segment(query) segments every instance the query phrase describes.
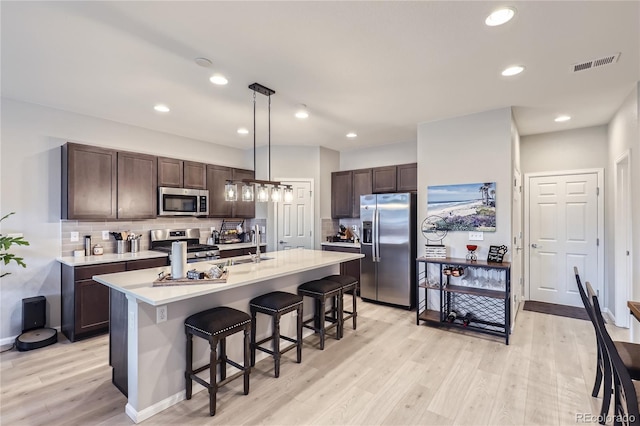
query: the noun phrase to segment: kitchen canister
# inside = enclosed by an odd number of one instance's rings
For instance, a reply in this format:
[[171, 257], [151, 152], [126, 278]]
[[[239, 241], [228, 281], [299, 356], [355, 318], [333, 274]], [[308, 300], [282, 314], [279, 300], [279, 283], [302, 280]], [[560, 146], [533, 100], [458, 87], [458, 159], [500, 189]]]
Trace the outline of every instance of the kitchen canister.
[[86, 235], [84, 238], [85, 248], [84, 252], [85, 251], [84, 255], [86, 256], [90, 256], [92, 254], [91, 245], [91, 237], [90, 235]]
[[136, 238], [131, 240], [131, 251], [132, 253], [136, 253], [139, 252], [140, 246], [140, 240]]
[[186, 277], [187, 267], [187, 251], [186, 242], [181, 242], [177, 241], [172, 243], [171, 260], [171, 275], [172, 279], [182, 279]]
[[102, 246], [100, 244], [96, 244], [93, 248], [93, 254], [96, 255], [103, 255], [104, 251]]
[[126, 240], [117, 240], [116, 243], [117, 247], [117, 252], [118, 254], [122, 254], [127, 252], [127, 246], [128, 241]]

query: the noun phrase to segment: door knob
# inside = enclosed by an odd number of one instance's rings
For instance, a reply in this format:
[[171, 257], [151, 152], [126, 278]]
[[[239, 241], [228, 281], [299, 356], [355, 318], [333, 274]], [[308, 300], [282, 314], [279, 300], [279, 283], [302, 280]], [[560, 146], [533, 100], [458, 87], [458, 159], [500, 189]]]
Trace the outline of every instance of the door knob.
[[533, 248], [542, 248], [542, 246], [535, 243], [532, 243], [531, 246]]
[[285, 244], [286, 242], [282, 240], [281, 241], [280, 239], [279, 244]]

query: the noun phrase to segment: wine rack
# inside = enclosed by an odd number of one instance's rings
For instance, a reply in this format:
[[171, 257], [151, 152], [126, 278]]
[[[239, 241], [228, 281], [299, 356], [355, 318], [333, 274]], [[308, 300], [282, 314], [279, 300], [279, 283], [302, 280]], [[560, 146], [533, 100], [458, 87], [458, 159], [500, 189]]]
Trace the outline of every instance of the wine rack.
[[[420, 257], [416, 261], [416, 275], [417, 279], [416, 300], [417, 311], [416, 324], [425, 323], [429, 325], [445, 327], [456, 327], [504, 337], [505, 343], [509, 344], [511, 309], [510, 296], [510, 262], [494, 263], [453, 258], [436, 259]], [[466, 274], [480, 275], [480, 272], [490, 272], [493, 277], [489, 286], [487, 281], [482, 282], [482, 286], [473, 286], [464, 278]], [[449, 314], [455, 311], [455, 315]]]

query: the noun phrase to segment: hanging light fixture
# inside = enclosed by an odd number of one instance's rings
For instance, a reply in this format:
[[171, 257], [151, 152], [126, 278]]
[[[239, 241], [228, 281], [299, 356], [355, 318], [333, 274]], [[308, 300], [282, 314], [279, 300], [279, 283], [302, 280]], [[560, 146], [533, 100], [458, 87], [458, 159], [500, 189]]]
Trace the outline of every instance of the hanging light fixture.
[[231, 181], [227, 181], [226, 185], [225, 186], [225, 201], [236, 201], [237, 199], [237, 185], [235, 184]]
[[293, 201], [293, 190], [292, 186], [288, 185], [286, 185], [284, 189], [283, 199], [285, 203], [289, 203]]
[[246, 202], [250, 202], [254, 201], [254, 189], [253, 185], [248, 184], [244, 183], [242, 187], [242, 194], [241, 199]]
[[254, 161], [254, 173], [256, 169], [256, 92], [268, 97], [268, 180], [247, 179], [243, 179], [242, 196], [243, 201], [253, 201], [254, 189], [254, 185], [256, 185], [256, 194], [255, 199], [259, 202], [267, 202], [270, 200], [276, 203], [282, 199], [282, 195], [280, 187], [280, 182], [271, 180], [271, 170], [270, 166], [271, 154], [271, 95], [275, 94], [275, 91], [264, 86], [258, 83], [254, 83], [248, 86], [253, 92], [253, 139], [254, 145], [253, 149]]
[[[280, 181], [271, 181], [271, 170], [270, 166], [271, 154], [271, 96], [276, 92], [258, 83], [254, 83], [248, 86], [253, 92], [253, 143], [254, 173], [256, 169], [256, 92], [268, 97], [268, 180], [246, 179], [242, 179], [241, 197], [242, 201], [254, 201], [254, 195], [257, 202], [278, 202], [283, 199], [287, 202], [293, 201], [293, 191], [291, 185], [284, 185], [283, 189]], [[237, 185], [229, 180], [225, 186], [225, 201], [237, 201]]]
[[271, 201], [274, 202], [279, 202], [281, 199], [281, 188], [278, 186], [274, 186], [271, 190]]
[[267, 188], [264, 184], [262, 184], [258, 186], [257, 191], [257, 195], [256, 200], [259, 202], [268, 202], [269, 200], [269, 192]]

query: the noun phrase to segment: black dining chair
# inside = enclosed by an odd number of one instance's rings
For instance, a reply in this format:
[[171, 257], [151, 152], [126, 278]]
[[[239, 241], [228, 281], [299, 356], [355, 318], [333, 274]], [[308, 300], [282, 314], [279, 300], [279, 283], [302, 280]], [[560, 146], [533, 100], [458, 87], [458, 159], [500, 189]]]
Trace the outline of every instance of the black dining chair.
[[[612, 387], [611, 366], [603, 360], [605, 348], [603, 343], [597, 340], [598, 350], [598, 355], [596, 377], [592, 394], [593, 397], [597, 397], [603, 379], [604, 379], [603, 394], [603, 401], [600, 418], [602, 425], [607, 416], [610, 403], [610, 398]], [[614, 341], [617, 351], [631, 378], [635, 381], [640, 380], [640, 344], [620, 341]], [[593, 288], [589, 285], [586, 292], [582, 284], [577, 267], [574, 267], [574, 271], [578, 288], [585, 307], [595, 329], [597, 326], [595, 317], [593, 313], [593, 308], [592, 297], [597, 295], [593, 292]]]
[[597, 398], [604, 377], [603, 396], [602, 405], [599, 419], [601, 424], [605, 424], [610, 404], [610, 399], [612, 391], [612, 373], [610, 363], [604, 359], [604, 355], [606, 348], [602, 345], [600, 340], [597, 335], [597, 326], [596, 319], [594, 315], [592, 303], [586, 293], [581, 281], [577, 267], [574, 267], [575, 278], [580, 295], [585, 308], [594, 328], [596, 334], [597, 352], [597, 363], [595, 383], [592, 392], [592, 396]]
[[[619, 353], [617, 343], [612, 340], [606, 328], [597, 297], [590, 284], [586, 281], [587, 290], [590, 300], [592, 300], [591, 312], [595, 319], [597, 339], [604, 348], [603, 357], [605, 364], [609, 364], [612, 369], [612, 375], [614, 391], [614, 425], [640, 425], [640, 413], [638, 399], [638, 393], [640, 389], [640, 383], [633, 381], [631, 376]], [[602, 420], [606, 421], [606, 415]]]

